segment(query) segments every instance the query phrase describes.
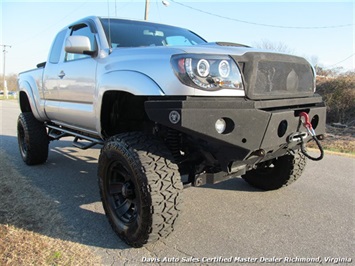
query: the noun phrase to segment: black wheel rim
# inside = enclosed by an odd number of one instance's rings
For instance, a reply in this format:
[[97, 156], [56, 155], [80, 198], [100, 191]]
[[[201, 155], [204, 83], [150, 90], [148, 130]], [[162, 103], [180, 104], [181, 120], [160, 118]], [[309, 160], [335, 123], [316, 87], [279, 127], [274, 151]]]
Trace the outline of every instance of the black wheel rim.
[[136, 221], [138, 216], [138, 202], [135, 191], [134, 185], [132, 181], [132, 176], [130, 172], [122, 163], [118, 162], [114, 162], [108, 167], [107, 174], [107, 182], [106, 187], [109, 207], [113, 215], [126, 225], [130, 224]]
[[20, 125], [18, 128], [18, 139], [20, 151], [23, 158], [25, 158], [27, 155], [27, 150], [28, 150], [25, 138], [25, 133], [23, 127]]

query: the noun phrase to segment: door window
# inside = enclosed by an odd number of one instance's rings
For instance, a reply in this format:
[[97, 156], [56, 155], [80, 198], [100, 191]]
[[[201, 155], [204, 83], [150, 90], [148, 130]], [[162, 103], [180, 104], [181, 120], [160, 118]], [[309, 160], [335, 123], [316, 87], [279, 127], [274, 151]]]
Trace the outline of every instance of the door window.
[[67, 32], [67, 30], [62, 30], [64, 31], [59, 32], [55, 39], [55, 40], [52, 46], [50, 55], [49, 60], [50, 63], [56, 64], [59, 62], [62, 50], [64, 39]]

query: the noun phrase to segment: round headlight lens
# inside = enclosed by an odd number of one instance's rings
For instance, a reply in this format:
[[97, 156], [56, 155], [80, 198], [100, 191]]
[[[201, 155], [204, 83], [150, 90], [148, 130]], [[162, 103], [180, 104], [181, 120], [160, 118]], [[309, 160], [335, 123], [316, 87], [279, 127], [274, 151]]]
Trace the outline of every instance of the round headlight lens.
[[219, 75], [223, 78], [227, 78], [229, 76], [230, 72], [230, 65], [228, 61], [226, 60], [222, 60], [219, 64], [218, 71], [219, 69]]
[[199, 76], [203, 77], [207, 77], [209, 75], [210, 71], [210, 65], [208, 61], [204, 59], [202, 59], [198, 61], [197, 66], [197, 71], [199, 75]]
[[218, 119], [215, 123], [215, 128], [218, 133], [221, 134], [226, 130], [226, 121], [222, 118]]

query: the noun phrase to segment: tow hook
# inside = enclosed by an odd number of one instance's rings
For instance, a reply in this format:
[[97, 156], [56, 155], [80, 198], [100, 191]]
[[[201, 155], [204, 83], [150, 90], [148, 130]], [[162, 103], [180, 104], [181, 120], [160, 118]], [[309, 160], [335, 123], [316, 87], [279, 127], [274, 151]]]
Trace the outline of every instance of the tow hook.
[[301, 152], [308, 158], [314, 161], [318, 161], [324, 158], [324, 151], [317, 137], [309, 118], [308, 114], [305, 112], [301, 112], [299, 116], [302, 124], [315, 142], [316, 142], [318, 148], [320, 152], [320, 153], [319, 157], [314, 157], [310, 156], [306, 150], [305, 144], [302, 137], [300, 137], [301, 141]]

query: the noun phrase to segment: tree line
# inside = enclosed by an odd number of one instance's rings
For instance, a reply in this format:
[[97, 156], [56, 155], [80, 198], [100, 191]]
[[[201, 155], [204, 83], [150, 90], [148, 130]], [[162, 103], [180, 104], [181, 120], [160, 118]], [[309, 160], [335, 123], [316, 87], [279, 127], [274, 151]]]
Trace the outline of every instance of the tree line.
[[[5, 79], [7, 83], [8, 92], [9, 91], [16, 91], [17, 89], [17, 75], [15, 74], [11, 74], [9, 75], [5, 75]], [[3, 79], [3, 75], [0, 75], [0, 84], [1, 82], [0, 90], [3, 91], [4, 89]]]
[[327, 69], [323, 69], [319, 67], [316, 67], [317, 77], [317, 88], [316, 92], [322, 96], [326, 104], [327, 108], [327, 123], [334, 123], [332, 122], [355, 125], [355, 72], [351, 71], [343, 73], [340, 73], [336, 70]]

